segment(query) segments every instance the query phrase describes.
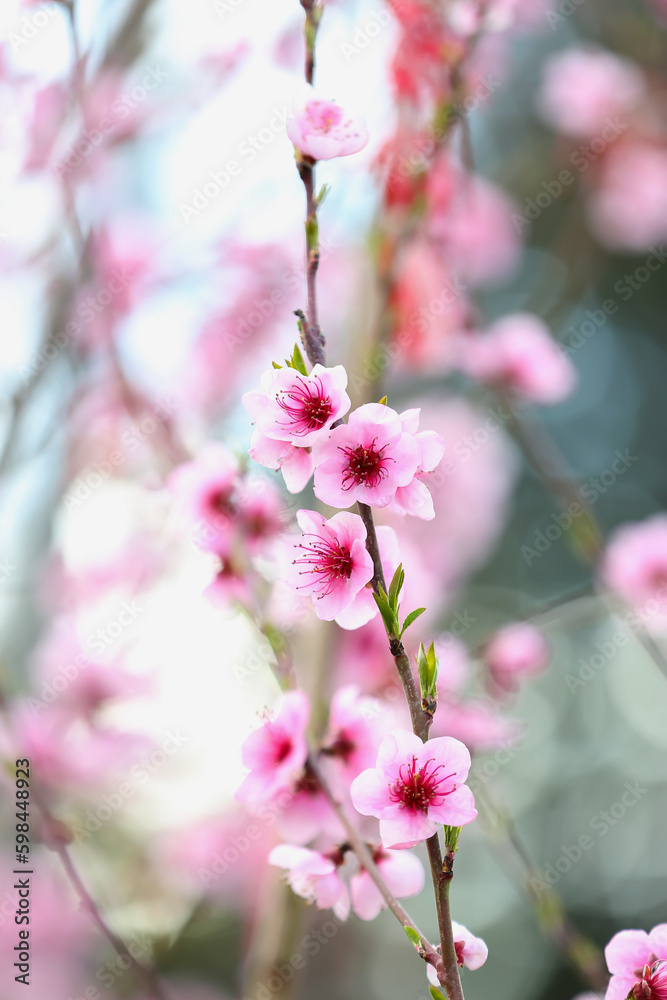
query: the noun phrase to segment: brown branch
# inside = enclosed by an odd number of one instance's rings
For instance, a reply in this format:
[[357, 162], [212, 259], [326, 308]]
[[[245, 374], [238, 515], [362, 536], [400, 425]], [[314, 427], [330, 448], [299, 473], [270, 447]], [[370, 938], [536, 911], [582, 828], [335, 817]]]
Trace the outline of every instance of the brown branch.
[[421, 957], [436, 968], [440, 963], [440, 956], [388, 887], [372, 857], [370, 850], [358, 831], [347, 815], [345, 810], [332, 791], [315, 754], [311, 753], [308, 759], [308, 767], [315, 776], [322, 791], [344, 828], [349, 845], [379, 891], [388, 908], [404, 927], [408, 927], [418, 934], [422, 942]]

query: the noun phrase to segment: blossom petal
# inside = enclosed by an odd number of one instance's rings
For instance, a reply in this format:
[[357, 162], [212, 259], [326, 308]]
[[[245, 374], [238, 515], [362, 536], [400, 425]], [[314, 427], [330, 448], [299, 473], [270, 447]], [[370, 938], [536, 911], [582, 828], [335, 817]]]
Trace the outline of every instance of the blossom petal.
[[356, 810], [363, 815], [369, 815], [379, 817], [388, 804], [388, 785], [385, 775], [376, 768], [369, 768], [357, 776], [353, 781], [350, 788], [351, 799]]
[[385, 847], [399, 849], [410, 848], [427, 839], [436, 832], [436, 825], [430, 817], [422, 811], [407, 809], [403, 809], [398, 806], [394, 806], [389, 809], [385, 809], [379, 825], [382, 842]]
[[651, 943], [648, 935], [645, 931], [632, 929], [619, 932], [612, 937], [605, 949], [605, 957], [610, 974], [624, 976], [633, 975], [635, 970], [643, 968], [649, 959], [651, 952]]

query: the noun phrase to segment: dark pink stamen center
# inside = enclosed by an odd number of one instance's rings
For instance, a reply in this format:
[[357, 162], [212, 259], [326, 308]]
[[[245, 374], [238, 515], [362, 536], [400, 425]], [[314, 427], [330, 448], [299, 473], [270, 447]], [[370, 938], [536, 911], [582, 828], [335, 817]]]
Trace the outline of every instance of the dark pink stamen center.
[[383, 455], [388, 445], [376, 448], [377, 437], [367, 448], [360, 444], [355, 448], [339, 448], [347, 458], [347, 466], [343, 471], [343, 477], [342, 490], [347, 491], [358, 485], [364, 485], [368, 487], [375, 487], [389, 475], [385, 463], [394, 460]]
[[319, 376], [309, 379], [299, 376], [291, 389], [282, 391], [277, 398], [277, 402], [289, 419], [282, 424], [289, 427], [290, 431], [298, 436], [302, 436], [310, 432], [321, 429], [333, 414], [333, 405], [330, 398], [325, 392], [322, 382]]
[[350, 578], [353, 567], [353, 563], [350, 550], [341, 545], [337, 540], [328, 540], [313, 534], [307, 535], [303, 538], [311, 537], [316, 540], [308, 544], [300, 544], [296, 546], [306, 554], [300, 558], [293, 561], [295, 565], [301, 565], [308, 568], [300, 571], [300, 575], [306, 575], [312, 578], [310, 582], [302, 587], [312, 587], [315, 581], [314, 591], [320, 599], [332, 593], [337, 582], [341, 580]]
[[390, 786], [390, 799], [404, 808], [414, 811], [428, 812], [429, 807], [441, 805], [447, 795], [451, 794], [457, 788], [456, 784], [445, 791], [441, 788], [449, 779], [455, 776], [455, 772], [445, 776], [438, 773], [443, 770], [444, 765], [431, 767], [435, 760], [429, 759], [421, 768], [417, 767], [416, 757], [413, 756], [411, 762], [400, 766], [398, 779]]

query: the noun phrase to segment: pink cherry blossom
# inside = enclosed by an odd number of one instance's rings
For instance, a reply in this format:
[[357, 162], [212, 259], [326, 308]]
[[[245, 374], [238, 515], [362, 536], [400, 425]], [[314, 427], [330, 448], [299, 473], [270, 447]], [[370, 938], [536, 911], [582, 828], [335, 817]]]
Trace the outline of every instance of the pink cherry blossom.
[[[373, 595], [372, 587], [368, 584], [358, 592], [353, 602], [338, 615], [335, 620], [340, 627], [347, 630], [354, 630], [366, 624], [380, 614]], [[398, 539], [393, 528], [379, 524], [376, 528], [376, 533], [382, 566], [386, 580], [391, 580], [400, 562]]]
[[507, 625], [496, 632], [484, 649], [484, 659], [489, 669], [492, 680], [497, 687], [506, 692], [516, 691], [522, 678], [540, 673], [546, 668], [550, 657], [550, 650], [545, 636], [538, 628], [529, 623], [518, 622]]
[[177, 466], [170, 474], [166, 483], [184, 510], [198, 547], [222, 556], [228, 554], [231, 544], [237, 507], [233, 497], [240, 480], [239, 463], [235, 456], [221, 444], [212, 442], [206, 445], [194, 460]]
[[358, 501], [376, 507], [386, 507], [394, 498], [398, 488], [409, 486], [419, 470], [422, 459], [422, 448], [413, 434], [405, 431], [398, 413], [389, 407], [378, 403], [367, 403], [352, 412], [346, 425], [339, 426], [330, 433], [327, 441], [317, 447], [314, 486], [315, 495], [324, 502], [339, 508], [346, 508]]
[[428, 838], [437, 830], [437, 824], [461, 826], [473, 821], [477, 815], [472, 793], [465, 784], [471, 761], [467, 748], [457, 740], [445, 737], [431, 740], [425, 744], [415, 734], [398, 728], [385, 737], [378, 751], [377, 766], [363, 772], [352, 783], [351, 794], [354, 807], [364, 815], [372, 815], [380, 818], [380, 833], [383, 845], [388, 848], [409, 848]]
[[352, 683], [339, 689], [332, 698], [327, 733], [324, 739], [324, 753], [337, 765], [339, 773], [343, 776], [348, 784], [362, 771], [372, 766], [376, 758], [378, 741], [377, 736], [378, 721], [385, 711], [384, 703], [375, 698], [360, 695], [358, 687]]
[[577, 137], [590, 137], [604, 130], [610, 119], [626, 115], [642, 98], [645, 88], [644, 76], [639, 68], [630, 61], [603, 50], [572, 48], [551, 57], [545, 64], [543, 81], [538, 100], [538, 107], [544, 119], [560, 132]]
[[296, 446], [287, 441], [269, 438], [256, 429], [252, 436], [249, 451], [250, 457], [265, 467], [281, 471], [286, 487], [290, 493], [300, 493], [308, 483], [313, 473], [314, 467], [314, 462], [311, 448]]
[[272, 439], [287, 442], [300, 447], [310, 447], [325, 437], [332, 424], [350, 409], [350, 400], [346, 390], [347, 374], [343, 366], [326, 368], [318, 364], [305, 376], [291, 367], [272, 369], [264, 373], [261, 379], [261, 390], [245, 393], [242, 398], [244, 405], [256, 422], [258, 432]]
[[[514, 453], [503, 428], [511, 414], [501, 403], [483, 411], [460, 399], [453, 399], [422, 410], [423, 422], [437, 431], [445, 441], [445, 454], [439, 466], [427, 479], [437, 516], [432, 523], [414, 517], [398, 522], [401, 535], [401, 561], [406, 565], [406, 541], [411, 542], [420, 555], [421, 573], [431, 575], [443, 602], [451, 599], [468, 574], [487, 559], [504, 525], [517, 465]], [[433, 603], [426, 588], [422, 594], [427, 597], [412, 607]]]
[[[373, 577], [373, 564], [366, 548], [366, 530], [360, 516], [342, 511], [328, 520], [315, 511], [298, 510], [296, 518], [304, 534], [294, 546], [294, 557], [287, 580], [299, 592], [310, 596], [318, 617], [324, 620], [333, 620], [352, 605], [360, 592]], [[357, 624], [365, 624], [366, 618]]]
[[461, 366], [468, 375], [488, 384], [500, 386], [532, 402], [544, 405], [559, 403], [573, 391], [576, 380], [576, 372], [571, 362], [551, 337], [548, 329], [538, 317], [527, 313], [515, 313], [507, 316], [491, 325], [485, 334], [469, 338], [464, 345]]
[[[377, 847], [371, 854], [387, 886], [396, 898], [407, 898], [420, 894], [424, 884], [424, 872], [422, 864], [417, 856], [407, 851], [392, 851]], [[373, 920], [387, 906], [377, 887], [365, 870], [361, 868], [350, 878], [350, 890], [353, 912], [361, 919], [367, 921]]]
[[653, 624], [660, 626], [667, 612], [667, 514], [657, 514], [641, 522], [624, 525], [614, 531], [610, 537], [601, 565], [600, 574], [602, 582], [613, 591], [628, 605], [646, 613], [648, 621], [654, 619]]
[[667, 924], [661, 924], [653, 928], [650, 933], [640, 930], [624, 930], [615, 934], [605, 948], [605, 957], [611, 977], [604, 1000], [625, 1000], [630, 995], [638, 1000], [667, 1000]]
[[288, 870], [287, 880], [294, 892], [303, 898], [316, 904], [319, 909], [332, 909], [339, 920], [345, 920], [349, 914], [350, 904], [348, 889], [337, 873], [337, 864], [328, 856], [303, 847], [283, 843], [274, 848], [269, 855], [269, 863]]
[[456, 275], [458, 288], [466, 289], [471, 285], [493, 284], [506, 279], [514, 272], [519, 261], [521, 241], [511, 217], [516, 206], [502, 190], [482, 178], [467, 174], [454, 165], [449, 155], [442, 153], [436, 161], [427, 179], [427, 195], [432, 209], [429, 220], [429, 231], [439, 242]]
[[341, 841], [345, 840], [345, 831], [310, 769], [306, 766], [287, 791], [280, 792], [271, 802], [271, 807], [276, 816], [275, 827], [281, 837], [293, 843], [305, 844], [322, 835]]
[[[667, 238], [667, 149], [648, 142], [630, 139], [611, 148], [602, 163], [597, 188], [589, 200], [588, 211], [593, 232], [604, 245], [614, 250], [637, 250], [654, 249], [653, 244]], [[664, 257], [658, 255], [657, 264], [653, 262], [648, 265], [655, 271], [664, 261]]]
[[268, 543], [283, 533], [286, 514], [282, 496], [279, 490], [265, 476], [246, 476], [240, 485], [234, 498], [238, 509], [237, 522], [250, 552], [254, 554], [260, 553]]
[[389, 509], [402, 514], [411, 514], [426, 520], [432, 520], [435, 516], [432, 496], [426, 485], [429, 474], [435, 471], [443, 456], [445, 448], [443, 439], [435, 431], [426, 431], [418, 432], [420, 411], [417, 407], [400, 413], [401, 426], [406, 433], [412, 434], [421, 454], [415, 477], [407, 486], [399, 486]]
[[204, 590], [202, 595], [215, 606], [222, 609], [226, 609], [235, 604], [247, 605], [252, 603], [252, 591], [247, 574], [234, 564], [221, 556], [217, 556], [215, 562], [216, 564], [212, 580]]
[[319, 96], [309, 85], [299, 91], [295, 97], [292, 109], [292, 116], [287, 120], [286, 129], [288, 137], [301, 153], [315, 160], [325, 160], [358, 152], [367, 144], [369, 135], [362, 119], [357, 115], [346, 112], [333, 101]]
[[434, 640], [435, 651], [439, 664], [438, 668], [437, 687], [439, 698], [445, 699], [460, 691], [468, 679], [470, 672], [470, 661], [466, 645], [461, 639], [451, 633], [443, 633]]
[[305, 735], [310, 713], [310, 707], [306, 696], [300, 689], [286, 693], [274, 718], [269, 718], [245, 739], [241, 747], [242, 762], [251, 770], [236, 791], [236, 799], [249, 805], [260, 805], [281, 791], [291, 786], [293, 781], [305, 764], [308, 752]]
[[[452, 921], [452, 927], [458, 965], [462, 967], [464, 966], [472, 971], [479, 969], [486, 961], [488, 957], [488, 948], [483, 939], [475, 936], [462, 924]], [[435, 968], [427, 964], [427, 976], [429, 980], [436, 988], [441, 988]]]

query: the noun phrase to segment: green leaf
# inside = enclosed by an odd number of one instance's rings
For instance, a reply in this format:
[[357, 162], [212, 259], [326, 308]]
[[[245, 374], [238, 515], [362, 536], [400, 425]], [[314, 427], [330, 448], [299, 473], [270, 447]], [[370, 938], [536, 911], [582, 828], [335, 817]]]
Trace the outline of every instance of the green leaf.
[[422, 941], [418, 933], [412, 928], [404, 924], [404, 930], [407, 936], [411, 942], [417, 950], [422, 950], [423, 946]]
[[417, 661], [422, 699], [431, 700], [437, 697], [436, 681], [437, 679], [438, 664], [433, 641], [428, 650], [425, 650], [423, 644], [420, 644]]
[[426, 608], [418, 608], [409, 613], [406, 618], [404, 622], [400, 634], [401, 638], [403, 634], [411, 624], [413, 624], [426, 610]]
[[388, 601], [386, 593], [380, 588], [379, 594], [373, 594], [375, 600], [378, 607], [387, 631], [393, 635], [396, 635], [398, 630], [398, 622], [395, 614]]
[[272, 365], [274, 369], [281, 369], [282, 367], [281, 365], [275, 362], [272, 362]]
[[429, 989], [431, 997], [435, 1000], [447, 1000], [446, 995], [437, 989], [433, 986], [429, 984]]
[[387, 405], [387, 396], [385, 395], [379, 400], [379, 404], [383, 405]]
[[318, 207], [322, 205], [325, 200], [330, 192], [332, 186], [328, 184], [324, 184], [320, 189], [316, 197]]
[[289, 364], [290, 367], [296, 370], [302, 375], [307, 376], [307, 372], [304, 359], [299, 347], [297, 343], [295, 346], [292, 358]]
[[389, 587], [388, 597], [391, 608], [395, 611], [397, 611], [398, 605], [398, 601], [405, 577], [405, 575], [401, 562], [395, 572]]

